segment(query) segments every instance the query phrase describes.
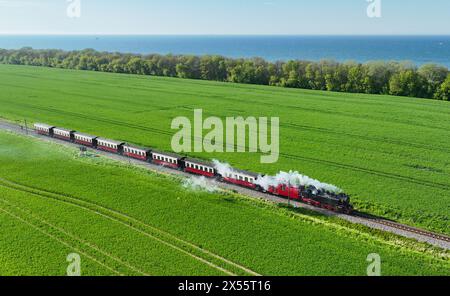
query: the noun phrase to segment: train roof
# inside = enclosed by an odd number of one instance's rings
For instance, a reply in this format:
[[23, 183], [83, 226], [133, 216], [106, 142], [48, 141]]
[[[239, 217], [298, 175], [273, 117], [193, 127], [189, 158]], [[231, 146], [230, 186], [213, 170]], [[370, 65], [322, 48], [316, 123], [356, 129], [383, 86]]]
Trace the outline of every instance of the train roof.
[[201, 165], [207, 166], [213, 168], [215, 167], [213, 163], [212, 162], [204, 161], [192, 158], [186, 158], [185, 161]]
[[55, 127], [52, 129], [66, 132], [74, 132], [76, 131], [72, 130], [60, 127]]
[[41, 127], [41, 128], [50, 129], [56, 127], [54, 126], [42, 123], [34, 123], [34, 126]]
[[242, 170], [237, 169], [233, 168], [233, 171], [237, 173], [249, 176], [256, 178], [259, 176], [261, 175], [253, 172]]
[[147, 151], [152, 151], [152, 149], [150, 148], [136, 145], [127, 143], [126, 143], [122, 146], [126, 147], [139, 150], [145, 151], [149, 152]]
[[152, 152], [153, 154], [157, 154], [161, 155], [175, 158], [179, 159], [183, 159], [185, 157], [174, 153], [169, 152], [165, 152], [153, 150]]
[[94, 139], [99, 137], [95, 136], [79, 132], [74, 132], [74, 135], [77, 135], [85, 137]]
[[115, 145], [121, 145], [125, 143], [123, 141], [119, 141], [103, 138], [97, 138], [97, 141], [100, 141]]

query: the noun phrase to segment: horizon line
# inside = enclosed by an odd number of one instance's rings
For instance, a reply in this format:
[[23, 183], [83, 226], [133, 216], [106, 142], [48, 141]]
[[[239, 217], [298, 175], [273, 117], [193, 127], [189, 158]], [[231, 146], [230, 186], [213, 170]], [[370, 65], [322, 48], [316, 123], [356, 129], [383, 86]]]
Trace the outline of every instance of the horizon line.
[[188, 37], [193, 36], [209, 36], [228, 37], [226, 36], [235, 37], [241, 36], [244, 37], [258, 36], [281, 37], [292, 37], [299, 36], [297, 37], [308, 36], [318, 36], [331, 37], [335, 36], [337, 37], [341, 36], [345, 37], [360, 36], [382, 36], [380, 37], [389, 36], [398, 37], [405, 36], [434, 36], [438, 37], [440, 36], [445, 37], [450, 36], [450, 33], [442, 34], [412, 34], [408, 33], [396, 34], [163, 34], [141, 33], [10, 33], [0, 32], [0, 36], [184, 36]]

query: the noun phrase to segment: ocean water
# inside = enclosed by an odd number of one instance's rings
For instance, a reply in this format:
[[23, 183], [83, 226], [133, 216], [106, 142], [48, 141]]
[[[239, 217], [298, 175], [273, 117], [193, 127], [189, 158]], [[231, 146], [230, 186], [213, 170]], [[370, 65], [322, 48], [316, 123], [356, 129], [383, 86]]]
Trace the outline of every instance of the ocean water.
[[354, 60], [360, 62], [375, 60], [385, 60], [410, 61], [418, 65], [426, 63], [436, 63], [444, 65], [450, 68], [450, 36], [7, 36], [0, 36], [0, 48], [15, 49], [27, 46], [40, 49], [51, 49], [77, 50], [91, 48], [101, 51], [108, 51], [147, 54], [151, 53], [168, 54], [193, 54], [197, 55], [214, 54], [237, 58], [244, 57], [261, 57], [270, 61], [296, 59], [317, 61], [323, 59], [334, 59], [338, 61]]

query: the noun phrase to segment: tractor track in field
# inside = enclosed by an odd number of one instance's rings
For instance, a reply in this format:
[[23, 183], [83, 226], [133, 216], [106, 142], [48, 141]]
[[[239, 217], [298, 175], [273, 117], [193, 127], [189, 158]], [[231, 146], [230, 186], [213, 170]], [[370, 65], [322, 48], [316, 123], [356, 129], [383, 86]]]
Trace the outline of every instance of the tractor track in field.
[[[450, 185], [442, 183], [430, 181], [426, 181], [416, 178], [393, 173], [390, 173], [372, 169], [365, 168], [353, 165], [345, 164], [333, 161], [327, 160], [284, 153], [280, 152], [279, 155], [287, 159], [299, 160], [317, 163], [341, 169], [345, 169], [385, 178], [391, 179], [395, 179], [400, 181], [404, 181], [418, 185], [431, 188], [439, 188], [445, 190], [450, 191]], [[127, 128], [149, 132], [172, 137], [174, 133], [158, 129], [111, 119], [104, 118], [95, 116], [91, 116], [69, 111], [64, 111], [53, 108], [45, 107], [40, 107], [27, 104], [18, 104], [29, 108], [46, 111], [48, 112], [80, 118], [114, 125]], [[244, 147], [240, 147], [235, 143], [235, 148], [246, 148]]]
[[[0, 198], [0, 203], [3, 203], [15, 208], [26, 215], [28, 219], [21, 217], [22, 219], [27, 221], [29, 225], [32, 224], [42, 229], [43, 228], [30, 221], [30, 217], [34, 218], [36, 221], [45, 226], [76, 241], [84, 246], [89, 248], [114, 261], [122, 266], [127, 268], [132, 271], [138, 274], [146, 276], [150, 276], [151, 275], [126, 262], [119, 258], [101, 249], [97, 246], [83, 239], [72, 234], [61, 228], [50, 223], [41, 217], [37, 216], [34, 212], [28, 209], [27, 210], [8, 201], [6, 199]], [[119, 275], [125, 275], [119, 271], [108, 265], [111, 270], [115, 270]], [[0, 210], [7, 213], [12, 214], [11, 212], [0, 206]], [[101, 259], [96, 258], [98, 262]], [[87, 251], [82, 249], [85, 253]], [[95, 258], [92, 254], [90, 256]], [[105, 265], [107, 263], [102, 263]]]
[[[336, 135], [340, 135], [353, 138], [376, 142], [387, 143], [395, 145], [404, 146], [409, 146], [415, 148], [421, 149], [434, 150], [442, 152], [450, 153], [450, 147], [441, 147], [419, 143], [415, 143], [406, 141], [391, 139], [384, 138], [375, 136], [362, 135], [342, 132], [325, 128], [311, 126], [292, 123], [280, 123], [280, 126], [296, 130], [300, 129]], [[193, 112], [195, 108], [191, 108], [186, 106], [178, 106], [178, 108], [185, 109]], [[233, 114], [239, 114], [244, 117], [246, 116], [244, 112], [237, 110]], [[203, 115], [216, 116], [215, 114], [203, 111]]]
[[[153, 85], [149, 87], [141, 83], [144, 81], [147, 82], [148, 77], [155, 78], [162, 78], [161, 76], [155, 75], [135, 75], [133, 78], [140, 80], [139, 83], [127, 85], [126, 89], [144, 91], [142, 92], [154, 91], [164, 92], [166, 91], [159, 86]], [[68, 82], [68, 79], [44, 78], [35, 75], [20, 73], [10, 73], [11, 76], [23, 77], [35, 79], [45, 79], [49, 81], [53, 81], [57, 80], [63, 82]], [[214, 86], [209, 85], [211, 81], [199, 80], [191, 80], [190, 83], [198, 85], [208, 89], [212, 87], [216, 88], [221, 87], [230, 87], [226, 84], [214, 84]], [[250, 93], [262, 93], [263, 94], [270, 93], [271, 95], [279, 93], [275, 91], [266, 89], [263, 90], [259, 87], [254, 87], [250, 84], [246, 84], [246, 88], [250, 90]], [[96, 86], [100, 85], [108, 87], [117, 87], [116, 84], [99, 80], [90, 81], [80, 80], [84, 84], [92, 85]], [[339, 101], [328, 92], [314, 94], [323, 100], [334, 103]], [[350, 93], [352, 96], [361, 95], [365, 96], [365, 101], [370, 101], [370, 104], [374, 106], [379, 106], [379, 101], [376, 99], [370, 99], [366, 96], [374, 94], [354, 93]], [[402, 104], [410, 106], [412, 105], [417, 106], [417, 105], [429, 107], [429, 104], [415, 101], [416, 102], [404, 102], [396, 101], [395, 104]], [[214, 96], [212, 97], [231, 100], [235, 99], [225, 95], [213, 95], [209, 92], [207, 92], [209, 97]], [[288, 92], [283, 95], [289, 98], [292, 99], [298, 98], [299, 93], [292, 93]], [[16, 87], [21, 87], [25, 89], [30, 89], [37, 90], [36, 88], [19, 86], [20, 85], [3, 84], [6, 85]], [[198, 93], [184, 92], [179, 91], [178, 94], [198, 95]], [[351, 103], [361, 102], [360, 98], [351, 98]], [[263, 101], [254, 101], [248, 101], [252, 104], [257, 103], [261, 104]], [[438, 110], [439, 113], [447, 115], [449, 113]], [[316, 90], [302, 89], [304, 91], [314, 91]], [[170, 80], [165, 80], [164, 83], [170, 83]], [[348, 103], [345, 101], [339, 100], [340, 103]], [[219, 81], [212, 81], [214, 82], [223, 83]], [[284, 88], [284, 90], [288, 90], [290, 88]], [[102, 72], [108, 74], [111, 72]]]
[[[261, 275], [246, 267], [234, 262], [214, 253], [175, 236], [165, 231], [141, 221], [119, 211], [111, 209], [84, 199], [65, 194], [58, 193], [32, 187], [8, 180], [0, 177], [0, 186], [34, 195], [46, 199], [50, 199], [77, 207], [102, 217], [123, 225], [130, 229], [182, 253], [219, 271], [232, 276], [238, 275], [232, 270], [237, 270], [241, 273], [256, 276]], [[213, 262], [218, 261], [222, 265], [227, 266], [227, 269]], [[206, 259], [203, 257], [210, 257]]]
[[[450, 153], [450, 148], [433, 146], [419, 143], [414, 143], [406, 141], [387, 139], [379, 137], [374, 137], [334, 131], [324, 128], [320, 128], [292, 123], [279, 124], [288, 128], [309, 130], [314, 131], [323, 132], [331, 134], [338, 134], [364, 140], [389, 143], [395, 145], [406, 145], [415, 148], [433, 150]], [[142, 130], [149, 131], [154, 133], [168, 135], [172, 136], [173, 134], [163, 130], [136, 125], [114, 120], [112, 120], [111, 124], [119, 125], [123, 126], [128, 125], [127, 127]], [[83, 116], [84, 119], [95, 120], [92, 116], [83, 115], [78, 113], [65, 111], [53, 108], [48, 108], [22, 103], [21, 105], [34, 109], [41, 109], [48, 112], [65, 113], [70, 113], [71, 116], [78, 117]], [[192, 111], [194, 109], [187, 106], [176, 106], [174, 107]], [[162, 106], [156, 106], [159, 108], [154, 108], [151, 110], [163, 110]], [[110, 119], [99, 118], [99, 121], [103, 122]], [[140, 104], [143, 106], [150, 107], [149, 105]], [[98, 98], [101, 99], [106, 100], [106, 98]], [[237, 144], [235, 148], [239, 147]], [[14, 105], [18, 105], [16, 102]], [[156, 107], [153, 104], [152, 107]]]
[[1, 212], [13, 218], [34, 229], [35, 231], [45, 235], [46, 236], [56, 241], [70, 249], [73, 250], [89, 259], [110, 271], [117, 275], [121, 276], [125, 275], [116, 270], [108, 266], [94, 257], [73, 246], [65, 241], [52, 234], [45, 231], [39, 227], [14, 214], [0, 207], [0, 212]]
[[[338, 115], [346, 117], [362, 119], [380, 119], [375, 117], [368, 117], [367, 115], [363, 115], [351, 114], [347, 112], [341, 112], [343, 111], [338, 112], [331, 110], [320, 110], [316, 108], [309, 107], [296, 105], [285, 105], [252, 100], [245, 100], [245, 103], [248, 103], [250, 105], [259, 105], [263, 104], [266, 106], [271, 106], [275, 108], [283, 108], [292, 110], [292, 109], [311, 112], [312, 113], [317, 113], [330, 115], [335, 116], [333, 115]], [[441, 130], [447, 132], [448, 129], [438, 126], [433, 126], [421, 124], [414, 124], [418, 126], [435, 130]], [[227, 97], [226, 96], [226, 100], [241, 103], [244, 101], [235, 98]], [[402, 124], [406, 124], [405, 122], [393, 120], [385, 120], [385, 122], [389, 122], [398, 124], [398, 123]]]
[[[420, 230], [416, 232], [416, 228], [389, 221], [380, 217], [370, 216], [365, 214], [359, 215], [350, 215], [331, 212], [324, 209], [291, 200], [290, 202], [281, 197], [271, 195], [245, 188], [225, 183], [216, 183], [217, 186], [225, 190], [234, 191], [246, 196], [267, 201], [278, 204], [286, 204], [290, 203], [293, 207], [304, 208], [316, 212], [326, 216], [335, 216], [355, 224], [360, 224], [375, 229], [395, 234], [401, 236], [430, 244], [446, 250], [450, 250], [450, 243], [445, 239], [445, 235], [436, 234], [431, 232]], [[135, 165], [163, 174], [187, 177], [192, 175], [183, 172], [174, 170], [132, 159], [122, 156], [92, 149], [92, 151], [106, 157], [119, 161]], [[78, 145], [64, 141], [39, 135], [32, 133], [31, 136], [46, 141], [59, 143], [69, 147], [78, 147]], [[0, 129], [4, 129], [19, 134], [24, 134], [24, 131], [20, 129], [17, 125], [0, 121]]]
[[408, 146], [420, 149], [435, 150], [443, 152], [450, 153], [450, 148], [434, 146], [418, 143], [414, 143], [406, 141], [390, 139], [374, 136], [370, 136], [341, 132], [332, 130], [325, 128], [316, 127], [292, 123], [280, 124], [282, 125], [289, 126], [293, 128], [300, 128], [306, 130], [321, 132], [323, 133], [336, 134], [355, 138], [365, 140], [377, 142], [384, 142], [395, 145], [401, 145]]

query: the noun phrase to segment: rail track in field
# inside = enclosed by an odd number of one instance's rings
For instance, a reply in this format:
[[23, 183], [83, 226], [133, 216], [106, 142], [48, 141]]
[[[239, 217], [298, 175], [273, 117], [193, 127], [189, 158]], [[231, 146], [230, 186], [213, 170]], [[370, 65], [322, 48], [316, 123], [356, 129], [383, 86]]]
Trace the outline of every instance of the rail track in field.
[[[231, 190], [247, 196], [281, 204], [289, 204], [294, 207], [299, 208], [305, 208], [322, 214], [328, 216], [336, 216], [352, 223], [364, 225], [371, 228], [388, 232], [432, 245], [446, 250], [450, 250], [450, 237], [443, 234], [440, 234], [403, 224], [380, 217], [374, 216], [369, 214], [356, 211], [351, 215], [333, 212], [322, 208], [318, 208], [310, 205], [295, 201], [289, 201], [281, 197], [276, 196], [227, 183], [217, 183], [218, 187], [227, 190]], [[175, 170], [153, 164], [130, 158], [120, 155], [88, 148], [88, 150], [92, 150], [101, 155], [120, 161], [142, 166], [145, 168], [163, 173], [187, 177], [191, 175], [182, 171]], [[17, 124], [7, 122], [0, 119], [0, 129], [20, 134], [27, 134], [36, 138], [52, 142], [56, 142], [71, 147], [77, 147], [80, 145], [53, 138], [39, 135], [34, 133], [32, 129], [27, 130]]]
[[400, 230], [418, 234], [442, 241], [450, 243], [450, 237], [442, 234], [433, 233], [433, 232], [406, 225], [402, 224], [379, 217], [360, 212], [356, 212], [352, 214], [354, 216], [361, 217], [361, 218], [373, 221], [376, 223], [395, 228]]

